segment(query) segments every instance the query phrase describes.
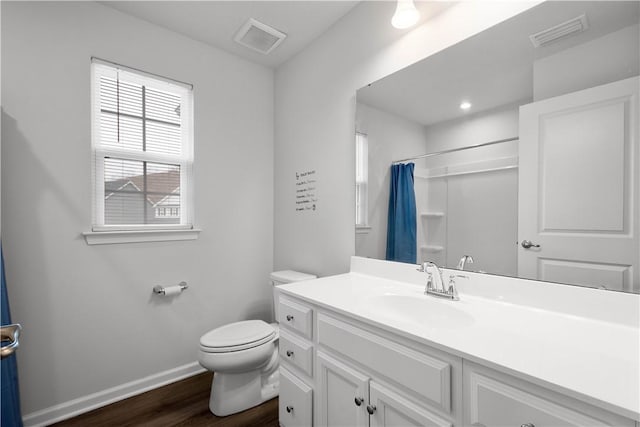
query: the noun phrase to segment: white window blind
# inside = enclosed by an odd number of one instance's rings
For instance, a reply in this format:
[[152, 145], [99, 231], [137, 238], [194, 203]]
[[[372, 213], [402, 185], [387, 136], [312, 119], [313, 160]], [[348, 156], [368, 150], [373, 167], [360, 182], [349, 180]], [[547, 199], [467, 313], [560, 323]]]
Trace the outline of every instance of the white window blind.
[[92, 104], [93, 204], [93, 231], [192, 228], [193, 103], [191, 86], [102, 61], [92, 59]]
[[367, 189], [368, 183], [368, 139], [366, 134], [357, 132], [356, 135], [356, 205], [356, 227], [368, 227], [368, 193]]

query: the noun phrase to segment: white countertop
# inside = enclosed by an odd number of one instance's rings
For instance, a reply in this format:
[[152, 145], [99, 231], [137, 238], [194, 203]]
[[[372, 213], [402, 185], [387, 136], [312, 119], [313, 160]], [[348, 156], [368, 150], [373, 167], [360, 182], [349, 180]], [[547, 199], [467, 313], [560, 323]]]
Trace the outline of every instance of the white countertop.
[[[556, 311], [558, 304], [549, 304], [554, 310], [544, 308], [545, 294], [529, 305], [511, 302], [510, 294], [517, 295], [519, 280], [483, 275], [478, 281], [472, 273], [470, 279], [457, 279], [469, 283], [459, 286], [460, 301], [451, 301], [423, 295], [424, 285], [416, 283], [415, 277], [425, 281], [425, 276], [408, 272], [409, 282], [383, 278], [376, 272], [356, 272], [352, 264], [352, 273], [284, 285], [278, 289], [282, 292], [342, 313], [417, 341], [428, 344], [470, 360], [501, 368], [507, 372], [635, 420], [640, 420], [640, 327], [637, 320], [638, 295], [611, 295], [614, 302], [622, 301], [617, 309], [611, 306], [611, 300], [599, 301], [610, 306], [601, 309], [611, 311], [613, 321], [602, 315], [589, 316], [584, 313], [595, 305], [589, 290], [554, 284], [561, 292], [575, 293], [575, 310]], [[509, 289], [496, 298], [489, 297], [482, 290], [482, 280], [509, 281]], [[419, 310], [411, 310], [413, 301], [420, 304]], [[383, 300], [392, 302], [390, 308], [379, 303]], [[626, 311], [628, 315], [621, 320], [619, 311]], [[474, 295], [471, 291], [474, 286], [481, 290]], [[379, 260], [374, 267], [385, 267]], [[547, 300], [555, 295], [546, 295]]]

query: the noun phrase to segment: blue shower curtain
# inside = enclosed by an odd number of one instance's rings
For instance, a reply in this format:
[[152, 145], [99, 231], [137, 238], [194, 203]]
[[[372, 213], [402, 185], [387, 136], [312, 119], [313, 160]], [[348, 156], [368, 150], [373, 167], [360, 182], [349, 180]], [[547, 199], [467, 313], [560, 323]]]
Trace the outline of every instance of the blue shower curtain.
[[387, 235], [386, 260], [395, 261], [416, 264], [416, 205], [414, 187], [414, 163], [407, 164], [395, 164], [391, 166], [391, 179], [389, 203]]
[[[0, 361], [1, 373], [1, 408], [0, 425], [3, 427], [22, 427], [22, 423], [19, 396], [16, 357], [15, 351], [12, 355], [5, 358]], [[5, 278], [4, 263], [1, 246], [0, 247], [0, 278], [1, 284], [0, 295], [1, 308], [0, 315], [0, 320], [2, 325], [7, 325], [11, 324], [11, 319]]]

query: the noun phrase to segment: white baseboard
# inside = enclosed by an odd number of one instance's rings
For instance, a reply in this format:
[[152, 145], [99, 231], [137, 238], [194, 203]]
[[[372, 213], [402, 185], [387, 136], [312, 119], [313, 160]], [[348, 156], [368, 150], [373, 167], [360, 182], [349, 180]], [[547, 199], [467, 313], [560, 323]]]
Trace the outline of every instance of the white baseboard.
[[196, 361], [188, 364], [114, 387], [41, 410], [23, 416], [24, 427], [36, 427], [49, 425], [107, 405], [124, 399], [197, 374], [206, 371]]

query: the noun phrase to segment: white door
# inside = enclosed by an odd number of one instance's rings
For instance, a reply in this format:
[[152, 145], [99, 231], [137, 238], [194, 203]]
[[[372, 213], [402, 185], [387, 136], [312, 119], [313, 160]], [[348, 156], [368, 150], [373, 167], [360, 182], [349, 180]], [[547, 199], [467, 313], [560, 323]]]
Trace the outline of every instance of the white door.
[[319, 392], [318, 399], [320, 413], [318, 417], [320, 426], [335, 427], [364, 427], [369, 425], [369, 415], [366, 410], [368, 404], [369, 384], [369, 377], [357, 371], [326, 354], [318, 351]]
[[370, 404], [368, 408], [371, 412], [371, 427], [406, 427], [413, 426], [436, 427], [451, 427], [451, 422], [432, 413], [410, 401], [406, 398], [375, 382], [370, 382]]
[[530, 104], [520, 107], [519, 219], [518, 273], [519, 277], [629, 291], [640, 289], [639, 194], [638, 98], [639, 79], [635, 77]]

